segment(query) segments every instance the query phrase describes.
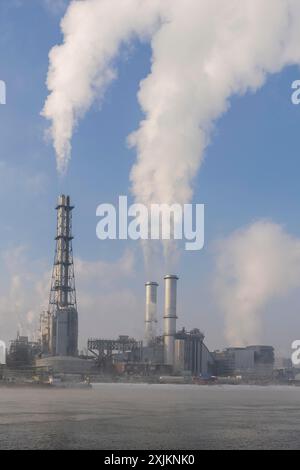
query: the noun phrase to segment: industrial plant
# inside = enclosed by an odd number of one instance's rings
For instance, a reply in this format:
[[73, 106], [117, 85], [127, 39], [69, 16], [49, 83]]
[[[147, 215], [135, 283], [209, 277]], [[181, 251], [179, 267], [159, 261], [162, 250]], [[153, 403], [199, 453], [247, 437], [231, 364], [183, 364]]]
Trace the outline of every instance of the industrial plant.
[[[41, 313], [39, 341], [31, 342], [28, 337], [18, 335], [11, 343], [7, 355], [6, 365], [0, 369], [0, 380], [5, 381], [16, 380], [20, 378], [41, 383], [51, 376], [74, 376], [81, 379], [88, 377], [92, 381], [127, 380], [158, 382], [207, 384], [242, 381], [248, 383], [268, 383], [279, 377], [281, 381], [294, 379], [291, 364], [280, 371], [274, 369], [274, 350], [272, 346], [256, 345], [240, 348], [231, 348], [221, 351], [210, 351], [206, 345], [204, 334], [197, 326], [188, 332], [185, 328], [177, 329], [177, 290], [179, 278], [176, 274], [166, 274], [163, 279], [148, 280], [145, 285], [144, 339], [137, 339], [121, 334], [116, 339], [110, 338], [92, 337], [87, 340], [87, 351], [85, 355], [78, 353], [78, 326], [80, 318], [77, 308], [72, 242], [72, 213], [74, 208], [69, 196], [61, 195], [56, 206], [57, 215], [56, 242], [48, 309]], [[163, 335], [157, 335], [158, 315], [157, 301], [160, 285], [162, 281], [164, 294], [163, 329]]]

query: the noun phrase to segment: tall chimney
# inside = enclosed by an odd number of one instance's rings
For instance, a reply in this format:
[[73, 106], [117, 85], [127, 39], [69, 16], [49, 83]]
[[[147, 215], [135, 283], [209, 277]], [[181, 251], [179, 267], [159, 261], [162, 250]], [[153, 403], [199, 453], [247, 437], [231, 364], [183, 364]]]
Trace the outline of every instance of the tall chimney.
[[155, 282], [148, 282], [145, 284], [146, 288], [146, 299], [145, 322], [145, 342], [148, 347], [156, 336], [157, 316], [157, 290], [158, 284]]
[[49, 308], [47, 314], [48, 318], [44, 316], [44, 321], [45, 353], [47, 337], [49, 341], [48, 352], [55, 356], [77, 356], [78, 344], [78, 317], [76, 297], [72, 243], [73, 238], [72, 233], [72, 212], [74, 208], [71, 204], [70, 196], [61, 195], [58, 200], [57, 211], [56, 247], [49, 302]]
[[177, 282], [179, 278], [175, 275], [167, 275], [164, 277], [165, 283], [165, 300], [164, 323], [164, 363], [168, 365], [174, 366], [174, 349], [175, 345], [176, 323], [177, 316], [176, 311]]

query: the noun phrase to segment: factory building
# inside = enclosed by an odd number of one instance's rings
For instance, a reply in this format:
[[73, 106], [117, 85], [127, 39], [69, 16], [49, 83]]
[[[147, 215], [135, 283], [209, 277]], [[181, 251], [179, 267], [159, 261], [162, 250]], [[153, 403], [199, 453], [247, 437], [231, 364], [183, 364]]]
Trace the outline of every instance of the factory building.
[[181, 374], [185, 372], [189, 373], [194, 376], [204, 376], [211, 375], [214, 371], [214, 359], [204, 343], [204, 334], [198, 329], [194, 329], [189, 332], [187, 332], [184, 328], [175, 335], [175, 348], [174, 371]]
[[[188, 374], [196, 376], [203, 375], [208, 375], [212, 373], [214, 369], [214, 359], [204, 343], [204, 335], [198, 329], [194, 329], [188, 332], [184, 329], [178, 332], [176, 328], [177, 316], [177, 283], [179, 279], [176, 275], [167, 274], [164, 278], [165, 291], [163, 325], [164, 330], [162, 337], [151, 337], [151, 341], [147, 341], [143, 349], [143, 361], [154, 364], [164, 364], [171, 372], [179, 374]], [[157, 323], [156, 311], [157, 313], [157, 293], [158, 283], [149, 281], [146, 285], [146, 305], [145, 328], [145, 337], [149, 339], [149, 332], [154, 330], [149, 328], [150, 319], [154, 318]]]
[[35, 358], [40, 352], [40, 347], [39, 343], [35, 342], [31, 342], [27, 336], [22, 336], [18, 334], [16, 339], [11, 341], [7, 357], [7, 363], [8, 367], [15, 368], [23, 368], [33, 366]]
[[135, 374], [145, 376], [160, 374], [188, 376], [212, 375], [214, 362], [213, 357], [204, 343], [204, 335], [197, 328], [188, 332], [184, 329], [178, 332], [176, 328], [177, 314], [177, 283], [179, 278], [175, 275], [169, 274], [164, 277], [164, 294], [163, 336], [157, 336], [157, 316], [158, 282], [150, 281], [145, 284], [145, 326], [144, 341], [139, 341], [124, 335], [115, 340], [102, 338], [88, 340], [88, 352], [93, 357], [102, 373], [117, 373], [127, 375]]
[[88, 339], [88, 350], [94, 357], [99, 367], [104, 371], [111, 371], [117, 362], [141, 362], [142, 358], [142, 342], [121, 334], [117, 340], [109, 339]]
[[274, 364], [275, 360], [274, 349], [272, 346], [256, 345], [258, 346], [251, 346], [247, 347], [247, 350], [252, 351], [254, 355], [254, 375], [258, 378], [271, 378], [273, 374]]
[[215, 373], [219, 376], [241, 376], [244, 378], [255, 378], [263, 380], [272, 378], [274, 366], [274, 349], [270, 346], [250, 346], [243, 348], [228, 348], [223, 351], [214, 351], [213, 356], [215, 363]]

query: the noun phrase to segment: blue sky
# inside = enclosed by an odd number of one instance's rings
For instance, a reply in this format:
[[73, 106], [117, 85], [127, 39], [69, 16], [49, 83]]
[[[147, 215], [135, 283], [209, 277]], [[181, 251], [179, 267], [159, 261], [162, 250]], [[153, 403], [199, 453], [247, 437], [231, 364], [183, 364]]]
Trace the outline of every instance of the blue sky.
[[[63, 178], [57, 175], [53, 148], [45, 139], [44, 134], [48, 125], [40, 114], [47, 94], [46, 81], [49, 49], [62, 41], [59, 24], [63, 9], [52, 10], [41, 0], [14, 1], [0, 0], [0, 79], [7, 83], [7, 105], [0, 107], [0, 197], [1, 223], [0, 253], [6, 253], [23, 246], [26, 254], [24, 263], [34, 275], [26, 288], [34, 290], [34, 284], [43, 271], [50, 269], [54, 254], [55, 214], [54, 208], [57, 195], [62, 192], [70, 194], [76, 206], [74, 214], [75, 255], [86, 262], [103, 263], [99, 269], [116, 264], [116, 272], [112, 277], [116, 291], [127, 292], [124, 298], [128, 300], [129, 321], [121, 320], [119, 325], [130, 334], [142, 334], [143, 322], [144, 269], [139, 247], [134, 242], [100, 241], [96, 238], [96, 206], [103, 202], [115, 202], [120, 194], [129, 194], [129, 173], [135, 158], [134, 150], [127, 149], [126, 138], [137, 127], [142, 116], [136, 95], [140, 80], [149, 73], [151, 52], [147, 45], [136, 43], [134, 48], [119, 58], [119, 75], [108, 90], [101, 108], [99, 104], [94, 105], [77, 129], [73, 141], [72, 158], [68, 173]], [[298, 141], [300, 120], [300, 107], [291, 104], [291, 83], [300, 77], [298, 67], [288, 67], [278, 74], [269, 77], [265, 86], [254, 94], [231, 98], [230, 109], [216, 123], [210, 144], [205, 153], [205, 161], [195, 181], [194, 201], [206, 205], [206, 242], [204, 250], [198, 253], [183, 252], [178, 269], [180, 276], [180, 324], [202, 328], [206, 333], [208, 346], [221, 348], [225, 343], [222, 333], [222, 317], [209, 290], [214, 273], [214, 244], [218, 239], [228, 236], [231, 232], [260, 218], [267, 218], [284, 225], [289, 233], [299, 237], [299, 174], [300, 166]], [[300, 326], [295, 312], [300, 305], [297, 295], [288, 300], [269, 307], [264, 318], [264, 340], [275, 344], [286, 351], [293, 337], [293, 331]], [[120, 296], [120, 303], [107, 304], [118, 310], [113, 324], [106, 325], [104, 317], [106, 310], [99, 305], [99, 318], [103, 320], [103, 329], [99, 320], [99, 336], [119, 334], [118, 317], [122, 315], [123, 301]], [[133, 249], [134, 257], [133, 274], [118, 277], [118, 264], [126, 252]], [[95, 335], [95, 324], [87, 319], [81, 336]], [[29, 310], [35, 296], [28, 295], [23, 308]], [[5, 335], [14, 334], [12, 322]], [[6, 278], [5, 266], [1, 266], [1, 278]], [[281, 320], [280, 309], [286, 310], [285, 318]], [[283, 336], [276, 334], [280, 329], [284, 330]], [[271, 316], [271, 309], [277, 312]]]

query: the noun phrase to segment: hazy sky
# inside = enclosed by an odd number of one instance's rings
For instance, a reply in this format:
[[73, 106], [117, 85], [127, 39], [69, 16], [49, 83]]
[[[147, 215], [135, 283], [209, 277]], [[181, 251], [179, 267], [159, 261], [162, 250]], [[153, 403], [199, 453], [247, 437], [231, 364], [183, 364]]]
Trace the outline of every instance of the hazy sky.
[[[0, 78], [7, 84], [7, 104], [0, 107], [0, 205], [1, 209], [0, 268], [0, 337], [7, 340], [15, 336], [18, 327], [23, 333], [34, 331], [40, 309], [46, 307], [51, 268], [54, 256], [55, 214], [54, 208], [57, 196], [62, 192], [70, 194], [76, 208], [74, 212], [74, 248], [81, 344], [90, 336], [106, 337], [127, 334], [142, 337], [144, 313], [144, 281], [148, 280], [144, 269], [142, 253], [138, 242], [114, 241], [100, 242], [96, 237], [96, 206], [103, 202], [116, 203], [119, 195], [131, 196], [129, 176], [136, 157], [136, 150], [127, 146], [127, 136], [138, 128], [143, 115], [137, 96], [140, 82], [151, 72], [151, 48], [148, 42], [136, 39], [114, 59], [118, 77], [110, 85], [101, 103], [96, 99], [76, 128], [72, 143], [72, 155], [67, 173], [63, 176], [57, 175], [55, 155], [50, 139], [45, 141], [45, 131], [50, 126], [40, 114], [48, 94], [46, 80], [49, 62], [48, 55], [53, 46], [62, 42], [60, 22], [68, 2], [50, 0], [0, 0]], [[228, 334], [228, 315], [234, 323], [242, 321], [239, 299], [248, 304], [243, 314], [259, 320], [259, 331], [252, 330], [248, 340], [245, 331], [243, 340], [274, 344], [280, 353], [289, 354], [291, 342], [299, 337], [300, 299], [300, 278], [297, 284], [300, 230], [299, 175], [300, 166], [298, 141], [300, 121], [300, 107], [291, 104], [291, 83], [300, 77], [299, 67], [294, 65], [267, 76], [266, 84], [256, 91], [230, 97], [230, 109], [218, 119], [210, 136], [210, 143], [204, 152], [202, 167], [193, 181], [193, 202], [204, 203], [206, 207], [206, 247], [200, 252], [181, 252], [177, 270], [180, 279], [178, 289], [178, 326], [198, 327], [205, 332], [207, 346], [212, 349], [227, 346], [230, 337], [236, 342], [234, 333]], [[159, 313], [162, 317], [164, 264], [155, 267], [159, 289]], [[224, 78], [221, 74], [215, 82], [216, 94]], [[259, 300], [255, 305], [247, 303], [250, 295]], [[225, 289], [226, 301], [222, 301]]]

